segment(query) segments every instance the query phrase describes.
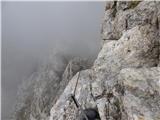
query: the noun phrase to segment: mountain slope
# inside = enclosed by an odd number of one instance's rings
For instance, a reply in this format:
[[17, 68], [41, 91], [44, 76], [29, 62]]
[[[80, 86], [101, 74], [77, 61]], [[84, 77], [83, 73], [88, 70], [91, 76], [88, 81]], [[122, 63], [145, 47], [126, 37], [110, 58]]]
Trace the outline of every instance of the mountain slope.
[[88, 59], [75, 58], [71, 59], [66, 57], [62, 54], [62, 56], [59, 52], [59, 54], [57, 54], [51, 59], [42, 65], [41, 66], [38, 70], [38, 71], [33, 73], [29, 79], [24, 81], [20, 88], [18, 92], [18, 96], [16, 104], [13, 111], [14, 111], [13, 115], [11, 119], [16, 120], [44, 120], [48, 119], [51, 107], [54, 105], [54, 101], [59, 98], [59, 96], [66, 86], [71, 78], [75, 75], [75, 73], [81, 69], [82, 70], [89, 68], [91, 65], [91, 61], [87, 60]]
[[71, 93], [73, 93], [75, 88], [78, 75], [80, 73], [75, 97], [83, 108], [93, 108], [98, 110], [101, 120], [159, 120], [160, 118], [160, 73], [160, 67], [158, 67], [160, 63], [160, 28], [160, 2], [156, 1], [146, 1], [138, 2], [134, 1], [122, 2], [110, 1], [112, 2], [107, 2], [105, 12], [104, 21], [102, 25], [102, 33], [103, 43], [102, 48], [100, 52], [91, 69], [81, 71], [72, 78], [62, 94], [55, 104], [53, 106], [50, 112], [50, 120], [77, 120], [81, 115], [70, 97]]

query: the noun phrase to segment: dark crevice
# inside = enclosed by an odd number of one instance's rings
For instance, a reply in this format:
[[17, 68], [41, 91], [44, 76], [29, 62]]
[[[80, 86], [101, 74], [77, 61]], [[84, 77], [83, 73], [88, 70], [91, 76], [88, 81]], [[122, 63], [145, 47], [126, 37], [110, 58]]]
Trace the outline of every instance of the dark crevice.
[[127, 31], [128, 27], [128, 21], [129, 20], [125, 19], [125, 28]]
[[112, 14], [115, 19], [117, 11], [116, 7], [117, 1], [114, 1], [113, 10]]
[[156, 27], [159, 31], [159, 21], [157, 16], [156, 23]]
[[129, 9], [133, 9], [142, 1], [130, 1], [131, 3], [128, 7], [124, 9], [124, 11]]

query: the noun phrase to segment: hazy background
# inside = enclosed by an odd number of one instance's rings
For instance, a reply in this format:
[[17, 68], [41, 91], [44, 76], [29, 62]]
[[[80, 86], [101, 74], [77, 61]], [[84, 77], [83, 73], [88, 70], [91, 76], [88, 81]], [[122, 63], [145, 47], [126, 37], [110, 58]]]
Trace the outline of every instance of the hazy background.
[[26, 78], [32, 74], [39, 63], [41, 63], [46, 58], [54, 52], [55, 48], [62, 51], [83, 56], [88, 56], [95, 57], [99, 51], [100, 45], [100, 32], [102, 19], [104, 11], [105, 2], [2, 2], [2, 120], [8, 120], [9, 112], [11, 110], [16, 98], [17, 89], [23, 79]]

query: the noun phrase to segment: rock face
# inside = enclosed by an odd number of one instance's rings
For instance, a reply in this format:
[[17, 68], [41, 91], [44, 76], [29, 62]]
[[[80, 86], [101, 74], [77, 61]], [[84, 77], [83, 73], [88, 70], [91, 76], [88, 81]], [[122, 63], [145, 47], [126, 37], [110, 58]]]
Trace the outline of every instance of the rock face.
[[125, 111], [129, 120], [153, 120], [159, 120], [160, 118], [160, 67], [155, 67], [151, 68], [137, 68], [139, 69], [131, 68], [122, 69], [119, 75], [119, 81], [122, 81], [124, 86], [125, 86], [125, 91], [124, 95], [122, 99], [123, 108]]
[[79, 76], [78, 84], [76, 89], [75, 96], [77, 100], [83, 109], [88, 108], [93, 108], [98, 110], [101, 120], [160, 120], [160, 66], [159, 68], [160, 60], [160, 31], [159, 27], [160, 23], [159, 15], [160, 11], [160, 2], [156, 1], [148, 2], [150, 1], [135, 2], [137, 1], [117, 1], [110, 1], [112, 2], [107, 2], [106, 7], [104, 19], [102, 26], [102, 38], [104, 43], [100, 52], [91, 69], [81, 71], [74, 76], [66, 87], [64, 91], [61, 95], [57, 101], [53, 106], [50, 112], [50, 116], [49, 120], [75, 120], [79, 119], [80, 115], [80, 110], [77, 109], [73, 101], [70, 96], [73, 92], [76, 85], [76, 82]]
[[53, 59], [48, 62], [40, 67], [37, 72], [33, 73], [29, 80], [25, 80], [18, 93], [18, 97], [17, 102], [14, 109], [14, 114], [12, 118], [14, 120], [44, 120], [48, 119], [50, 111], [51, 108], [56, 100], [64, 89], [66, 85], [67, 85], [69, 81], [79, 70], [83, 70], [88, 68], [91, 66], [91, 62], [88, 61], [90, 60], [78, 58], [71, 59], [68, 65], [67, 64], [67, 59], [62, 56], [57, 55], [59, 56], [55, 56], [53, 57], [58, 59]]
[[55, 94], [56, 98], [55, 96], [55, 101], [57, 100], [64, 90], [66, 86], [68, 83], [76, 73], [82, 70], [84, 70], [90, 68], [92, 66], [92, 62], [90, 60], [86, 59], [82, 59], [82, 58], [77, 57], [72, 59], [71, 59], [66, 67], [66, 68], [62, 76], [62, 79], [57, 89], [58, 89], [58, 91], [56, 95]]
[[106, 9], [104, 19], [104, 21], [102, 25], [102, 39], [109, 40], [118, 40], [121, 36], [123, 32], [136, 26], [137, 25], [143, 25], [150, 24], [158, 28], [159, 24], [157, 24], [159, 20], [159, 16], [158, 18], [160, 4], [157, 0], [157, 2], [149, 2], [131, 1], [124, 1], [116, 2], [118, 1], [113, 1], [108, 3], [107, 2]]

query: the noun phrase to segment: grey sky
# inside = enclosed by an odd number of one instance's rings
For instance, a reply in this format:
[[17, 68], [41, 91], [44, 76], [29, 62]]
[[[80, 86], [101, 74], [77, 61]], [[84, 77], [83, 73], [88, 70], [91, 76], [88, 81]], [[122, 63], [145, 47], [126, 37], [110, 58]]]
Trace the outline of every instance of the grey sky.
[[38, 63], [44, 60], [48, 55], [52, 53], [54, 49], [63, 51], [78, 55], [80, 54], [83, 56], [93, 56], [97, 55], [100, 45], [100, 32], [102, 19], [104, 11], [105, 2], [2, 2], [2, 120], [5, 120], [9, 114], [9, 110], [11, 109], [16, 97], [17, 88], [21, 83], [22, 79], [30, 75], [36, 68]]

